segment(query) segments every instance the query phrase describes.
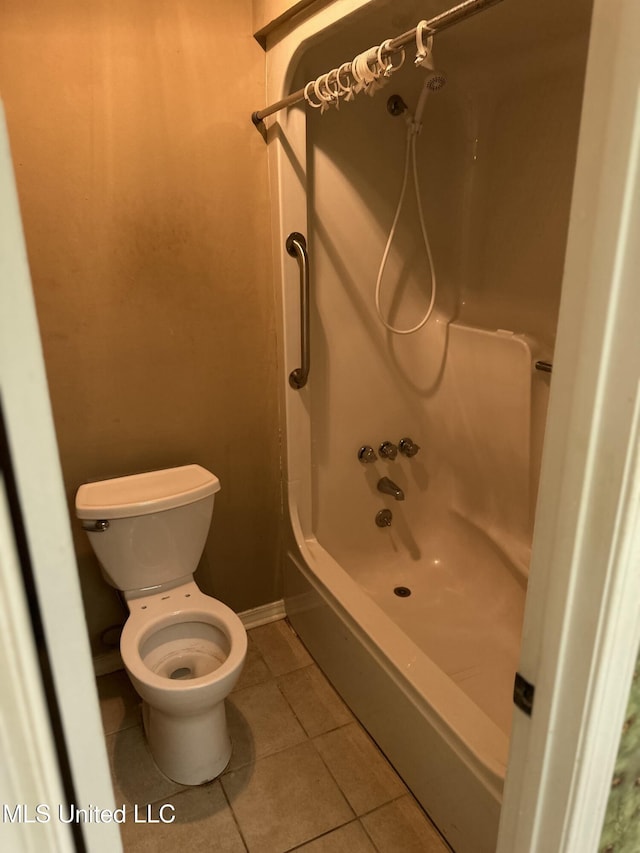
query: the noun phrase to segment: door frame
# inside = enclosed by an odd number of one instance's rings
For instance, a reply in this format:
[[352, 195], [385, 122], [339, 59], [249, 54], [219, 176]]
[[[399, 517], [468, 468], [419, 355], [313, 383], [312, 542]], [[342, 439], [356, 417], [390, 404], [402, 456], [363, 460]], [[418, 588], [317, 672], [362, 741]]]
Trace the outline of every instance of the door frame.
[[594, 6], [555, 355], [519, 671], [536, 689], [531, 717], [515, 710], [497, 853], [562, 851], [568, 853], [595, 851], [599, 843], [640, 637], [640, 333], [640, 115], [640, 52], [636, 46], [640, 26], [640, 6], [632, 0], [595, 0]]
[[[59, 807], [114, 809], [113, 793], [59, 457], [49, 397], [4, 113], [0, 102], [0, 394], [4, 433], [0, 490], [0, 586], [4, 594], [0, 608], [3, 648], [0, 665], [13, 688], [0, 709], [0, 736], [6, 747], [0, 779], [3, 801], [18, 819], [4, 823], [16, 850], [86, 851], [104, 853], [122, 850], [118, 824], [102, 822], [84, 822], [71, 826], [59, 821]], [[41, 805], [40, 822], [33, 810]], [[27, 811], [15, 812], [18, 805]]]

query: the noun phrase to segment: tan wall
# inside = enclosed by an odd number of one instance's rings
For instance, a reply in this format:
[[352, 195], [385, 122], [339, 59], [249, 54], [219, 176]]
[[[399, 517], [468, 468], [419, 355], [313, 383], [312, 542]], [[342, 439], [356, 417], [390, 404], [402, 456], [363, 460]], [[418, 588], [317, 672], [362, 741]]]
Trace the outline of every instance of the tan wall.
[[276, 21], [289, 14], [294, 14], [299, 6], [309, 5], [312, 0], [301, 0], [301, 2], [293, 2], [293, 0], [253, 0], [252, 4], [254, 32], [258, 32], [271, 25]]
[[292, 18], [305, 12], [310, 12], [329, 4], [333, 0], [252, 0], [253, 31], [260, 43], [264, 45], [266, 37], [277, 29], [284, 23]]
[[[52, 0], [37, 4], [5, 0], [0, 5], [0, 92], [5, 103], [61, 457], [70, 506], [78, 485], [86, 480], [195, 461], [213, 470], [221, 479], [212, 531], [197, 579], [204, 591], [241, 610], [276, 599], [279, 490], [274, 317], [269, 240], [266, 149], [248, 117], [264, 100], [264, 54], [252, 37], [251, 1], [171, 0]], [[102, 629], [123, 617], [115, 594], [102, 580], [87, 541], [72, 516], [89, 630], [95, 649]]]

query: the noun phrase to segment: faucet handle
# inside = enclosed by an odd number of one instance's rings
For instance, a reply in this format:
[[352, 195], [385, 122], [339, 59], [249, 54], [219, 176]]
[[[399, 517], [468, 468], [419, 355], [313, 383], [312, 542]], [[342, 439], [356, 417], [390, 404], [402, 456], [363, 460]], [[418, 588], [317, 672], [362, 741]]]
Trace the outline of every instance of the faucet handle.
[[381, 528], [388, 527], [392, 525], [392, 512], [386, 508], [379, 511], [378, 512], [375, 517], [375, 522], [377, 526]]
[[371, 463], [375, 462], [377, 458], [376, 454], [373, 448], [370, 446], [365, 445], [360, 448], [357, 455], [360, 462], [364, 464]]
[[420, 446], [412, 441], [412, 439], [408, 437], [404, 437], [399, 442], [399, 449], [401, 453], [408, 457], [412, 457], [416, 455], [420, 450]]
[[396, 458], [398, 451], [398, 447], [390, 441], [385, 441], [381, 443], [378, 451], [381, 457], [391, 460], [393, 460]]

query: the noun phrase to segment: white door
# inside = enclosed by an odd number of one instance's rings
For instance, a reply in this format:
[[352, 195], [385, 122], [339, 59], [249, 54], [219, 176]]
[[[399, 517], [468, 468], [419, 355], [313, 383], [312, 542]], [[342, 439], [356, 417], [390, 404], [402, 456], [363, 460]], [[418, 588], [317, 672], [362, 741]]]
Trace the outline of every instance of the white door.
[[88, 851], [92, 853], [116, 853], [122, 849], [117, 824], [100, 822], [67, 823], [70, 805], [80, 808], [114, 809], [114, 802], [60, 468], [6, 129], [0, 104], [0, 678], [2, 685], [0, 716], [0, 845], [4, 851]]
[[589, 853], [597, 850], [640, 634], [640, 218], [640, 4], [635, 0], [595, 0], [556, 351], [519, 673], [535, 687], [532, 715], [514, 710], [514, 722], [498, 849], [499, 853]]

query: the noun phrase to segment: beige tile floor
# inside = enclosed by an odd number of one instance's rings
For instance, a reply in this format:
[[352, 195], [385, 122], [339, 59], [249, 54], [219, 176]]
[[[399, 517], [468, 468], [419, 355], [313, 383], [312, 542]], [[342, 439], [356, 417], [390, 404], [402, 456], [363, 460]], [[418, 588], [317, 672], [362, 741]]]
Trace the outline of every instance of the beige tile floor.
[[160, 853], [177, 850], [181, 853], [283, 853], [293, 851], [320, 853], [447, 853], [448, 847], [395, 772], [319, 670], [285, 620], [250, 630], [247, 661], [239, 683], [227, 701], [227, 713], [234, 749], [229, 766], [216, 781], [191, 789], [168, 780], [155, 766], [147, 750], [141, 726], [138, 698], [123, 671], [98, 678], [98, 689], [117, 805], [138, 806], [138, 815], [158, 819], [163, 803], [174, 806], [174, 823], [135, 823], [130, 819], [120, 827], [126, 853]]

